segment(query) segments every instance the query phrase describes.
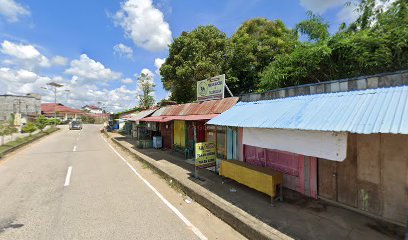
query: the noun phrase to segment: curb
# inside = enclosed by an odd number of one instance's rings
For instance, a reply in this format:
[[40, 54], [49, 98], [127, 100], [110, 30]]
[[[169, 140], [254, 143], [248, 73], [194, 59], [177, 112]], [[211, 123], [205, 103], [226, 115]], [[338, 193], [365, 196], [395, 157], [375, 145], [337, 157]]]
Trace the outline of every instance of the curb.
[[38, 137], [32, 139], [27, 142], [23, 143], [19, 145], [9, 149], [5, 151], [1, 154], [0, 155], [0, 160], [4, 158], [6, 155], [19, 149], [40, 139], [51, 134], [56, 132], [60, 130], [58, 127], [55, 131], [49, 133], [45, 133], [45, 134]]
[[292, 238], [268, 225], [244, 211], [221, 198], [210, 191], [198, 185], [197, 187], [189, 186], [179, 181], [179, 180], [163, 170], [153, 162], [154, 160], [149, 161], [149, 157], [141, 153], [135, 153], [131, 151], [114, 138], [108, 137], [113, 142], [122, 149], [128, 153], [132, 154], [138, 160], [149, 165], [153, 171], [157, 173], [167, 181], [171, 180], [176, 186], [186, 194], [211, 212], [216, 216], [228, 224], [243, 235], [249, 239], [292, 239]]

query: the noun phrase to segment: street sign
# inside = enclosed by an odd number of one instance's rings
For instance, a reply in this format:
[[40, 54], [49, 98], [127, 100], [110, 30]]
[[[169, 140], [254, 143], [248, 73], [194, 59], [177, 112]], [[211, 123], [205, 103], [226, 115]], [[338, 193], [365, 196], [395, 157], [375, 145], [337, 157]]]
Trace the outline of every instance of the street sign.
[[197, 82], [197, 100], [200, 101], [204, 101], [218, 99], [223, 99], [224, 97], [225, 78], [225, 74], [224, 74], [222, 75], [221, 75]]
[[216, 146], [214, 142], [203, 142], [199, 143], [195, 143], [195, 164], [197, 167], [204, 168], [208, 167], [213, 166], [215, 165], [216, 157]]

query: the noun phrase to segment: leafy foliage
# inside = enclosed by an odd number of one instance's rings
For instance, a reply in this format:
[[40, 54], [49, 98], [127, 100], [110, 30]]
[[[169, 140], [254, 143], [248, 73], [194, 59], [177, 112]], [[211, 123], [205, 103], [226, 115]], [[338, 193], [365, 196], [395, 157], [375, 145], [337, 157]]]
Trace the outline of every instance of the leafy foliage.
[[260, 89], [266, 90], [295, 85], [325, 81], [335, 79], [346, 78], [408, 68], [408, 13], [407, 2], [401, 0], [395, 1], [388, 10], [376, 9], [372, 0], [363, 0], [359, 8], [361, 14], [359, 18], [347, 28], [342, 28], [334, 35], [326, 38], [324, 34], [319, 37], [323, 28], [316, 16], [310, 15], [311, 19], [302, 22], [297, 25], [302, 33], [308, 34], [311, 40], [317, 40], [313, 43], [306, 43], [297, 46], [292, 53], [279, 56], [276, 61], [272, 62], [262, 74]]
[[83, 123], [94, 124], [96, 121], [96, 119], [92, 117], [86, 115], [82, 115], [81, 118], [81, 122]]
[[27, 133], [31, 133], [37, 130], [37, 129], [36, 125], [32, 122], [27, 123], [25, 126], [22, 127], [22, 132]]
[[[256, 18], [244, 22], [230, 38], [214, 26], [201, 26], [190, 32], [184, 32], [170, 45], [168, 57], [160, 69], [163, 83], [166, 89], [172, 92], [171, 100], [183, 103], [192, 101], [196, 99], [196, 82], [225, 72], [228, 86], [235, 95], [249, 92], [270, 90], [277, 88], [378, 73], [399, 70], [408, 68], [408, 2], [404, 0], [388, 1], [387, 7], [379, 7], [375, 0], [362, 0], [357, 9], [359, 16], [356, 21], [349, 24], [343, 23], [337, 32], [332, 35], [328, 32], [329, 24], [321, 17], [308, 11], [309, 18], [297, 24], [294, 30], [288, 29], [282, 21], [278, 20], [273, 21], [262, 18]], [[298, 38], [301, 35], [308, 36], [307, 42], [300, 42]]]
[[60, 125], [62, 123], [60, 119], [58, 118], [51, 118], [46, 120], [48, 120], [48, 125]]
[[308, 13], [309, 19], [301, 22], [296, 25], [295, 31], [298, 33], [307, 35], [309, 38], [309, 40], [316, 41], [318, 42], [323, 41], [329, 38], [329, 31], [328, 33], [329, 24], [323, 20], [323, 18], [319, 16], [314, 14], [310, 11]]
[[171, 90], [171, 96], [170, 100], [174, 100], [181, 103], [189, 102], [196, 99], [196, 82], [210, 77], [218, 75], [223, 73], [225, 68], [227, 43], [226, 34], [222, 32], [214, 26], [211, 25], [207, 26], [200, 26], [190, 32], [184, 32], [169, 46], [169, 56], [161, 67], [160, 72], [164, 86], [166, 90]]
[[138, 78], [138, 88], [139, 92], [137, 95], [137, 97], [139, 101], [139, 107], [142, 108], [147, 109], [153, 106], [155, 102], [155, 99], [153, 94], [155, 85], [153, 81], [153, 77], [148, 74], [142, 73]]
[[320, 44], [316, 44], [304, 43], [298, 47], [291, 53], [287, 55], [279, 55], [275, 61], [271, 63], [263, 73], [261, 82], [258, 89], [265, 91], [267, 90], [290, 86], [316, 82], [320, 79], [327, 79], [327, 76], [320, 70], [325, 69], [330, 60], [331, 49], [324, 43]]
[[255, 91], [259, 82], [260, 74], [269, 64], [275, 60], [277, 55], [292, 52], [295, 46], [298, 42], [297, 37], [293, 31], [286, 28], [285, 24], [279, 20], [273, 21], [262, 18], [256, 18], [251, 20], [244, 22], [230, 39], [230, 43], [228, 49], [228, 60], [227, 83], [232, 92], [236, 94]]
[[48, 124], [48, 119], [42, 115], [41, 115], [38, 117], [37, 118], [35, 122], [36, 127], [40, 130], [43, 131], [43, 130], [49, 123]]
[[11, 122], [0, 122], [0, 129], [1, 143], [0, 145], [3, 145], [4, 141], [4, 137], [12, 134], [18, 132], [18, 129], [13, 126], [13, 120], [9, 121]]

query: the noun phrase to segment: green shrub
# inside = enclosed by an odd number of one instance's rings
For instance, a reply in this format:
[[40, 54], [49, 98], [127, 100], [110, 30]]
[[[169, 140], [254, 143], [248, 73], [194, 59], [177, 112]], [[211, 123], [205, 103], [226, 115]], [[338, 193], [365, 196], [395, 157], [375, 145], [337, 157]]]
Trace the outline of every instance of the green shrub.
[[43, 131], [43, 130], [49, 123], [48, 119], [42, 115], [38, 116], [40, 117], [37, 117], [35, 124], [38, 129], [42, 131]]
[[31, 133], [37, 130], [37, 126], [32, 122], [29, 122], [29, 123], [22, 127], [22, 132], [27, 133]]
[[48, 119], [48, 125], [60, 125], [61, 124], [61, 120], [57, 118], [50, 118], [52, 119]]

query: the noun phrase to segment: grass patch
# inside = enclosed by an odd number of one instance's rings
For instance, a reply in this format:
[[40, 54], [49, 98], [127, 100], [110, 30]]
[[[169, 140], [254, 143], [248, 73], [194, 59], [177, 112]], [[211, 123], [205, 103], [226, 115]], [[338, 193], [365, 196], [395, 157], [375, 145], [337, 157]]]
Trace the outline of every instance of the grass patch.
[[42, 136], [47, 135], [54, 132], [58, 130], [58, 128], [57, 128], [52, 127], [42, 132], [37, 133], [30, 136], [25, 137], [16, 139], [16, 140], [9, 142], [1, 146], [0, 147], [0, 157], [3, 157], [5, 154], [13, 149], [17, 148], [29, 142], [42, 137]]

